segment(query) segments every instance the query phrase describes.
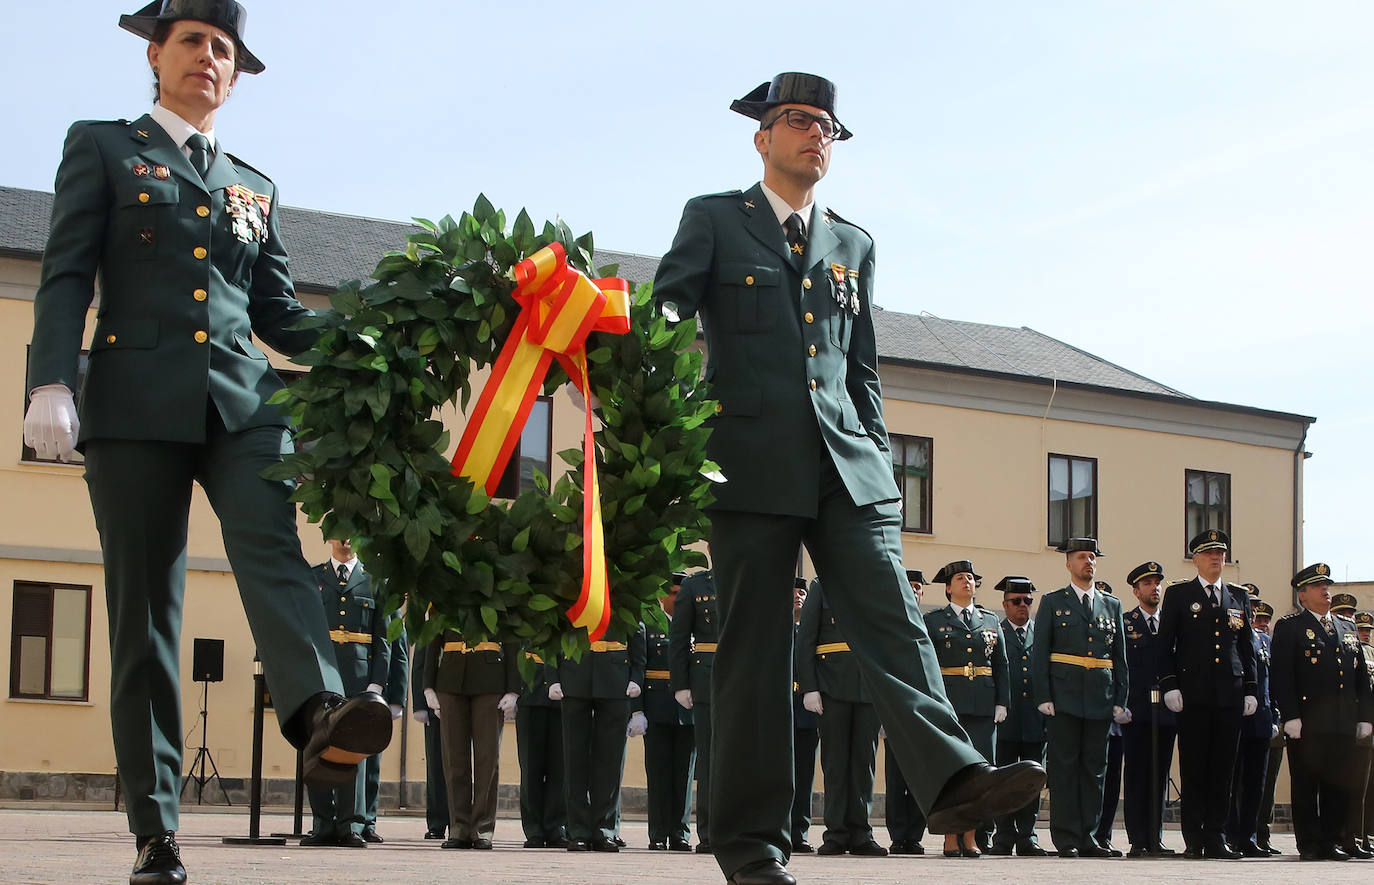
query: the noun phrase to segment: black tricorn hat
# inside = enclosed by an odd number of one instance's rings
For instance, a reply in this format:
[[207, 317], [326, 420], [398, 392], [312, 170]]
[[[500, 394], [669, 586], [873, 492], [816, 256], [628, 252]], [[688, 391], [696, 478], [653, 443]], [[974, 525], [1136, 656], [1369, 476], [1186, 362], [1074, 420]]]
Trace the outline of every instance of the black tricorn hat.
[[800, 576], [796, 576], [794, 582], [794, 589], [799, 589], [804, 590], [808, 589], [808, 582], [806, 578]]
[[1163, 579], [1164, 575], [1162, 567], [1159, 563], [1151, 561], [1140, 565], [1130, 571], [1127, 576], [1127, 583], [1133, 586], [1141, 580], [1147, 577], [1155, 576]]
[[1079, 537], [1077, 538], [1069, 538], [1062, 542], [1056, 549], [1059, 552], [1066, 554], [1081, 551], [1089, 551], [1100, 557], [1105, 555], [1100, 549], [1095, 538], [1085, 537]]
[[854, 134], [838, 120], [835, 109], [836, 89], [831, 81], [813, 74], [794, 72], [780, 73], [770, 82], [761, 84], [742, 98], [732, 102], [729, 109], [752, 119], [761, 121], [765, 112], [770, 108], [782, 104], [802, 104], [820, 108], [828, 112], [839, 128], [835, 140], [847, 140]]
[[1005, 576], [995, 585], [995, 589], [1004, 593], [1021, 593], [1034, 594], [1036, 589], [1032, 581], [1024, 576]]
[[973, 564], [968, 559], [949, 563], [942, 567], [933, 578], [934, 583], [947, 585], [952, 582], [954, 576], [960, 573], [969, 573], [976, 581], [981, 580], [982, 576], [977, 574], [974, 570]]
[[917, 583], [924, 585], [929, 583], [924, 576], [922, 570], [916, 569], [906, 569], [906, 576], [909, 583]]
[[246, 9], [234, 0], [154, 0], [134, 14], [120, 16], [119, 27], [151, 41], [158, 23], [188, 19], [206, 22], [232, 35], [237, 45], [237, 69], [248, 74], [257, 74], [265, 69], [264, 64], [248, 50], [243, 39], [247, 16]]

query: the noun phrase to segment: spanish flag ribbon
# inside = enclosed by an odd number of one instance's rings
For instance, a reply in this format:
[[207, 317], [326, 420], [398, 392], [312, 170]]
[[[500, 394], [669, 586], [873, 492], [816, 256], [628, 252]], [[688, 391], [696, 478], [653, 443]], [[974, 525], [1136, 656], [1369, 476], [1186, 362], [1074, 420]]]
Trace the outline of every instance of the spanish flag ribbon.
[[627, 281], [617, 278], [591, 279], [567, 264], [563, 246], [555, 241], [512, 268], [517, 287], [512, 295], [522, 308], [469, 419], [453, 461], [453, 471], [492, 495], [516, 446], [552, 360], [557, 358], [586, 400], [583, 449], [586, 478], [583, 493], [583, 582], [580, 597], [566, 614], [575, 626], [586, 627], [592, 642], [602, 637], [610, 621], [609, 585], [605, 555], [585, 348], [586, 337], [592, 330], [624, 335], [630, 331], [630, 295]]

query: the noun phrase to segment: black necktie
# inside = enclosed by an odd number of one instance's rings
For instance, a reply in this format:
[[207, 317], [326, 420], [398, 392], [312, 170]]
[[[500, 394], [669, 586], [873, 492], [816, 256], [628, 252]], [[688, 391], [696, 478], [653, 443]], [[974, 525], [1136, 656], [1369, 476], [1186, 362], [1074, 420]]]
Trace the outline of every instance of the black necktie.
[[967, 627], [971, 630], [972, 628], [972, 621], [970, 609], [965, 608], [962, 613], [962, 618]]
[[1026, 637], [1026, 632], [1025, 627], [1017, 627], [1016, 632], [1018, 636], [1019, 641], [1024, 645]]
[[1334, 625], [1329, 615], [1321, 617], [1321, 621], [1324, 628], [1328, 635], [1334, 636], [1336, 631], [1335, 630]]
[[1216, 585], [1209, 585], [1208, 590], [1211, 602], [1214, 607], [1219, 607], [1220, 602], [1219, 599], [1218, 589]]
[[784, 222], [784, 228], [793, 263], [800, 267], [805, 251], [807, 240], [803, 223], [799, 215], [794, 212]]
[[189, 137], [185, 145], [190, 149], [189, 160], [203, 180], [207, 174], [210, 164], [210, 145], [208, 139], [203, 134], [197, 133]]
[[1087, 617], [1091, 618], [1092, 614], [1092, 607], [1089, 601], [1089, 596], [1085, 593], [1083, 594], [1079, 594], [1080, 601], [1085, 614]]
[[1152, 635], [1157, 634], [1157, 624], [1155, 615], [1149, 615], [1148, 620], [1149, 628]]
[[338, 577], [340, 584], [346, 584], [349, 576], [349, 570], [347, 566], [348, 565], [340, 564], [337, 570]]

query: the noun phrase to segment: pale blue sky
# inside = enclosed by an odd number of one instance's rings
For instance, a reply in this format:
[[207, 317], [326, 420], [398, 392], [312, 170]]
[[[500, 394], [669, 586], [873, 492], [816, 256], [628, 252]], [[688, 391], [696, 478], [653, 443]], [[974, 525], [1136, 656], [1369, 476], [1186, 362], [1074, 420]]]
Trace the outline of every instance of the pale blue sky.
[[[249, 0], [248, 46], [268, 65], [264, 75], [242, 77], [216, 128], [226, 148], [273, 176], [290, 205], [391, 219], [459, 213], [482, 191], [510, 213], [524, 205], [537, 220], [559, 214], [607, 248], [657, 254], [666, 249], [688, 196], [751, 184], [760, 174], [748, 120], [727, 111], [729, 102], [780, 70], [812, 70], [838, 82], [840, 117], [857, 135], [839, 146], [818, 198], [873, 233], [879, 246], [878, 302], [890, 309], [1037, 329], [1195, 396], [1315, 416], [1306, 475], [1306, 558], [1330, 562], [1338, 578], [1374, 579], [1365, 506], [1374, 490], [1370, 457], [1374, 263], [1374, 52], [1374, 4], [1363, 2], [919, 2], [473, 3]], [[63, 4], [11, 4], [0, 40], [0, 107], [12, 134], [0, 144], [0, 184], [50, 190], [66, 126], [76, 118], [136, 117], [149, 105], [149, 78], [140, 40], [117, 29], [117, 16], [137, 6], [80, 0]]]

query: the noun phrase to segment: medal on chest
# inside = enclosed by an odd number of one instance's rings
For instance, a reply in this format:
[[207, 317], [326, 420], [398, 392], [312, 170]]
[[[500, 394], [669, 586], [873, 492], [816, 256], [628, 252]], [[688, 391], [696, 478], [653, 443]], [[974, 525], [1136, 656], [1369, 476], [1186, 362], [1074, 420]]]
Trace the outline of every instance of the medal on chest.
[[267, 215], [270, 208], [270, 196], [263, 194], [258, 194], [238, 183], [225, 187], [225, 208], [231, 220], [231, 230], [237, 239], [244, 243], [265, 242], [267, 231]]

